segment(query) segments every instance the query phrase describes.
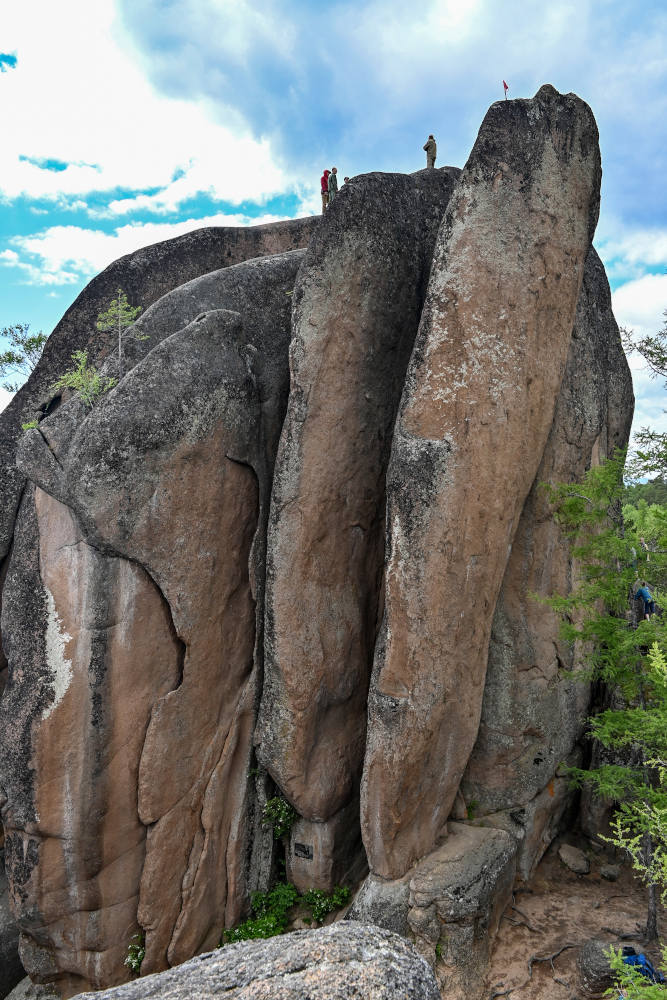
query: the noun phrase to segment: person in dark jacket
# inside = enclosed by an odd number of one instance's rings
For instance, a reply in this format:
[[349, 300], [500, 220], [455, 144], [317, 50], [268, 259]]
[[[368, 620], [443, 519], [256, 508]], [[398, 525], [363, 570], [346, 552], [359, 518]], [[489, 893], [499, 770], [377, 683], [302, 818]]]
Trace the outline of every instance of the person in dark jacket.
[[329, 203], [330, 205], [338, 192], [337, 173], [337, 169], [334, 165], [329, 175], [328, 182]]
[[644, 617], [647, 621], [655, 612], [655, 605], [653, 597], [648, 587], [647, 583], [644, 579], [641, 585], [636, 592], [635, 598], [641, 598], [644, 606]]
[[329, 185], [328, 181], [330, 172], [328, 169], [325, 169], [321, 178], [322, 211], [324, 213], [329, 203]]
[[423, 147], [427, 155], [427, 168], [434, 168], [437, 154], [437, 146], [433, 135], [430, 134], [426, 143]]

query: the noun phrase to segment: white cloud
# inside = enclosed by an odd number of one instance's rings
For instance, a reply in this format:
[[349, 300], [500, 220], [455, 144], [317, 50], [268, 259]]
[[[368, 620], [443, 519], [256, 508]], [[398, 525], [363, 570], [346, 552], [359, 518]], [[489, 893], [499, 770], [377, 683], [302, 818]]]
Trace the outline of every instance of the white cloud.
[[11, 249], [0, 253], [0, 263], [21, 269], [28, 282], [37, 285], [53, 285], [75, 283], [83, 276], [90, 276], [102, 270], [113, 261], [142, 247], [208, 226], [241, 226], [279, 221], [280, 217], [268, 214], [254, 219], [240, 214], [218, 214], [203, 218], [183, 220], [177, 223], [128, 224], [118, 228], [112, 233], [75, 226], [54, 226], [37, 235], [12, 238], [11, 243], [17, 250]]
[[[667, 307], [667, 275], [645, 275], [640, 278], [623, 284], [612, 293], [613, 310], [619, 325], [631, 328], [638, 337], [657, 332], [664, 323], [664, 312]], [[633, 433], [642, 427], [649, 426], [658, 431], [667, 433], [667, 415], [663, 412], [667, 404], [667, 396], [662, 379], [652, 378], [643, 359], [638, 354], [632, 354], [628, 359], [632, 373], [636, 402], [633, 424]]]
[[14, 394], [7, 392], [4, 388], [0, 387], [0, 413], [4, 410], [11, 400]]
[[[0, 77], [0, 199], [13, 200], [20, 196], [68, 201], [95, 191], [162, 189], [154, 201], [156, 210], [166, 210], [202, 191], [236, 204], [245, 199], [261, 200], [288, 187], [288, 179], [276, 163], [269, 141], [253, 139], [236, 115], [233, 128], [215, 123], [205, 102], [196, 103], [157, 94], [144, 76], [114, 15], [114, 0], [68, 0], [54, 5], [39, 0], [24, 0], [3, 12], [3, 45], [18, 51], [17, 69]], [[68, 164], [65, 170], [50, 170], [38, 164], [53, 159]]]

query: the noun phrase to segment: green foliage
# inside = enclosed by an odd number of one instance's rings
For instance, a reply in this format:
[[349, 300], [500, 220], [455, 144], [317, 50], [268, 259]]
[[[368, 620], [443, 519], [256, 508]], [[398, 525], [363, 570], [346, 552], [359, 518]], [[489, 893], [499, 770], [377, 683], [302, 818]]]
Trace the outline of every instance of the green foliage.
[[644, 483], [634, 483], [626, 485], [624, 497], [626, 503], [637, 505], [641, 500], [645, 501], [648, 505], [656, 504], [661, 505], [667, 505], [667, 481], [662, 476], [658, 476], [651, 481]]
[[441, 959], [442, 953], [442, 945], [441, 941], [436, 942], [435, 951], [435, 955], [437, 960]]
[[128, 947], [128, 953], [124, 963], [136, 975], [140, 974], [141, 965], [145, 955], [145, 941], [143, 933], [139, 933], [134, 935]]
[[57, 392], [69, 387], [80, 394], [82, 401], [91, 409], [99, 397], [118, 383], [116, 379], [103, 377], [94, 367], [89, 367], [87, 351], [80, 350], [73, 353], [71, 357], [74, 363], [73, 367], [65, 372], [51, 387], [51, 392]]
[[[118, 288], [115, 297], [111, 301], [107, 310], [99, 313], [96, 325], [98, 330], [102, 332], [116, 332], [118, 340], [119, 378], [122, 378], [122, 336], [125, 330], [133, 325], [142, 307], [131, 307], [123, 289]], [[146, 336], [136, 336], [140, 340], [147, 340]]]
[[472, 820], [475, 818], [477, 809], [479, 804], [476, 799], [472, 799], [467, 805], [467, 816], [468, 820]]
[[288, 911], [298, 902], [299, 894], [295, 887], [290, 883], [280, 883], [267, 893], [254, 892], [251, 901], [251, 909], [253, 916], [235, 928], [223, 932], [221, 945], [249, 939], [266, 938], [281, 934], [285, 931], [288, 921]]
[[[621, 949], [617, 951], [612, 947], [608, 952], [611, 969], [617, 974], [617, 981], [615, 987], [606, 991], [604, 996], [612, 1000], [618, 1000], [620, 991], [620, 997], [632, 1000], [663, 1000], [667, 995], [667, 985], [650, 983], [636, 967], [629, 966], [623, 962]], [[667, 965], [667, 948], [661, 948], [663, 966]]]
[[0, 354], [0, 378], [4, 378], [10, 373], [23, 377], [19, 382], [3, 382], [3, 388], [10, 392], [17, 392], [23, 380], [31, 374], [40, 358], [48, 336], [40, 331], [34, 335], [29, 332], [29, 324], [18, 323], [0, 330], [0, 338], [5, 338], [9, 340], [10, 348]]
[[[659, 881], [665, 842], [658, 818], [667, 814], [667, 791], [655, 762], [667, 759], [667, 614], [637, 621], [637, 628], [631, 628], [630, 607], [637, 578], [647, 579], [659, 605], [667, 605], [667, 564], [667, 509], [641, 501], [624, 507], [625, 524], [621, 518], [623, 455], [617, 455], [614, 459], [590, 471], [582, 484], [565, 484], [549, 491], [557, 519], [573, 541], [573, 552], [578, 560], [580, 581], [571, 594], [546, 601], [562, 616], [564, 638], [578, 645], [587, 662], [586, 678], [604, 681], [613, 696], [613, 706], [589, 720], [590, 734], [616, 761], [589, 771], [568, 769], [574, 784], [590, 783], [600, 795], [617, 804], [613, 842], [629, 851], [638, 871], [649, 885], [648, 935], [656, 936], [655, 886]], [[644, 535], [648, 545], [650, 552], [641, 544]]]
[[34, 419], [30, 421], [22, 424], [22, 430], [25, 431], [39, 427], [38, 426], [38, 419]]
[[273, 826], [273, 831], [274, 839], [279, 840], [288, 834], [297, 817], [297, 813], [290, 803], [280, 796], [277, 796], [268, 800], [264, 807], [262, 815], [262, 822], [264, 826]]
[[336, 886], [330, 895], [320, 890], [309, 889], [302, 897], [291, 883], [279, 883], [267, 893], [256, 892], [252, 894], [251, 905], [252, 916], [237, 927], [223, 931], [220, 946], [230, 943], [251, 939], [272, 937], [284, 933], [287, 927], [289, 911], [298, 904], [311, 910], [311, 917], [304, 917], [304, 922], [308, 924], [312, 922], [321, 923], [328, 914], [347, 904], [351, 894], [348, 887]]
[[313, 889], [307, 890], [302, 899], [304, 904], [312, 910], [312, 919], [319, 923], [321, 923], [329, 913], [341, 908], [348, 903], [351, 895], [349, 888], [340, 886], [336, 886], [330, 895], [321, 890]]

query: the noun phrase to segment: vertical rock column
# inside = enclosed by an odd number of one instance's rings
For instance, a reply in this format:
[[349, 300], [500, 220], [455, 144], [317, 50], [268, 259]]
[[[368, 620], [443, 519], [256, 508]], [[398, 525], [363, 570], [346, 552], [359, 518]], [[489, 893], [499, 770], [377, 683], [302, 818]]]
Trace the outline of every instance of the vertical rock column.
[[597, 130], [590, 108], [573, 95], [562, 95], [545, 85], [533, 99], [498, 103], [490, 108], [449, 205], [438, 238], [421, 325], [408, 370], [394, 436], [387, 481], [387, 552], [385, 621], [376, 650], [369, 706], [369, 728], [362, 792], [362, 831], [371, 869], [385, 877], [398, 878], [446, 832], [446, 821], [475, 739], [479, 723], [493, 613], [519, 517], [544, 452], [565, 367], [583, 272], [599, 208], [600, 163]]
[[555, 794], [553, 785], [542, 795], [543, 803], [535, 801], [554, 778], [559, 763], [569, 757], [582, 732], [589, 701], [589, 684], [563, 674], [581, 665], [570, 644], [561, 642], [559, 617], [530, 595], [550, 596], [568, 593], [572, 585], [571, 544], [555, 521], [543, 484], [576, 481], [590, 468], [627, 443], [633, 411], [632, 379], [611, 307], [610, 291], [602, 263], [593, 247], [588, 254], [565, 374], [546, 450], [521, 516], [494, 617], [480, 729], [462, 784], [466, 801], [475, 800], [477, 817], [507, 809], [525, 826], [520, 855], [520, 869], [526, 878], [549, 842], [548, 827], [556, 821], [568, 799], [565, 794]]
[[294, 293], [290, 397], [276, 465], [269, 524], [265, 634], [265, 682], [258, 726], [258, 757], [302, 816], [295, 839], [304, 842], [301, 855], [290, 855], [290, 876], [301, 886], [326, 886], [343, 875], [360, 844], [356, 798], [364, 750], [367, 688], [377, 627], [383, 561], [384, 479], [398, 399], [418, 324], [436, 234], [458, 170], [447, 168], [411, 175], [372, 174], [358, 177], [342, 189], [310, 244]]

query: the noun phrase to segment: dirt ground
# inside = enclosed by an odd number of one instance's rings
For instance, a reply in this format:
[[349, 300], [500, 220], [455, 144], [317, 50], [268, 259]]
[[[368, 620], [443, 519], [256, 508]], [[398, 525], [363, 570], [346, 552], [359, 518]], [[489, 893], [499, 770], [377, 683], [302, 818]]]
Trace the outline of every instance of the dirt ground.
[[[591, 873], [584, 876], [572, 873], [558, 858], [559, 839], [552, 844], [529, 883], [517, 882], [513, 905], [504, 914], [495, 943], [484, 996], [489, 1000], [506, 996], [514, 1000], [581, 1000], [576, 960], [581, 946], [593, 937], [619, 947], [628, 944], [647, 954], [657, 968], [660, 957], [658, 948], [646, 944], [641, 931], [646, 922], [647, 891], [633, 876], [631, 868], [611, 848], [608, 853], [593, 848], [589, 841], [566, 837], [567, 842], [583, 849], [591, 861]], [[617, 881], [611, 882], [601, 878], [599, 868], [608, 863], [621, 864], [621, 872]], [[667, 929], [667, 912], [660, 910], [659, 927], [662, 936]]]

